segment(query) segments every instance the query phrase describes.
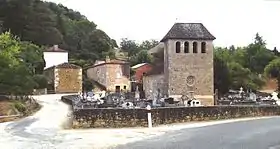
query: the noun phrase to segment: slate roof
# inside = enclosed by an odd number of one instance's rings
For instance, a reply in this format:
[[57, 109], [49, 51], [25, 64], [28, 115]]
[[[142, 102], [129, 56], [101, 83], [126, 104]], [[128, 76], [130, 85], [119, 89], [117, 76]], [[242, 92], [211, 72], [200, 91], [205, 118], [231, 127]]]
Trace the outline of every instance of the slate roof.
[[175, 23], [169, 31], [164, 37], [161, 41], [162, 42], [166, 41], [168, 39], [180, 39], [197, 40], [215, 40], [216, 38], [206, 29], [202, 23]]

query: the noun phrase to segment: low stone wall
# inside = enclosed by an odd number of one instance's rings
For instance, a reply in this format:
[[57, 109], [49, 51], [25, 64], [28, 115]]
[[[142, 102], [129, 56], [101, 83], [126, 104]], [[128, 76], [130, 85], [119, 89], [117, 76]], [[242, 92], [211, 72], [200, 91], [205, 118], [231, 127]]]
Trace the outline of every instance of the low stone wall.
[[[218, 120], [222, 119], [239, 118], [246, 117], [265, 116], [280, 115], [280, 106], [211, 106], [207, 107], [181, 107], [163, 108], [151, 109], [153, 124], [153, 126], [164, 124], [178, 123], [194, 121]], [[108, 127], [112, 128], [121, 127], [137, 127], [141, 126], [143, 127], [147, 127], [147, 116], [148, 110], [144, 109], [74, 109], [73, 114], [74, 119], [73, 122], [73, 128], [85, 128]], [[65, 101], [69, 103], [72, 101]]]
[[65, 95], [67, 96], [62, 96], [61, 99], [64, 103], [71, 105], [72, 105], [72, 100], [74, 96], [78, 96], [76, 95]]

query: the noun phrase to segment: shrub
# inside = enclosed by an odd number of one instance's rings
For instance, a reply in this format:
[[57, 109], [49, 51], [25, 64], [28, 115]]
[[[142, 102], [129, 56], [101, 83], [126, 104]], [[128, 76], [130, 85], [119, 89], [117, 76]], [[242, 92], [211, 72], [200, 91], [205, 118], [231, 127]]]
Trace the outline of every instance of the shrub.
[[15, 104], [14, 102], [14, 106], [19, 112], [24, 113], [27, 109], [25, 105], [24, 104], [20, 102], [16, 102]]
[[47, 88], [48, 82], [47, 83], [47, 79], [44, 75], [36, 74], [38, 75], [34, 75], [33, 78], [36, 83], [35, 89], [40, 89]]

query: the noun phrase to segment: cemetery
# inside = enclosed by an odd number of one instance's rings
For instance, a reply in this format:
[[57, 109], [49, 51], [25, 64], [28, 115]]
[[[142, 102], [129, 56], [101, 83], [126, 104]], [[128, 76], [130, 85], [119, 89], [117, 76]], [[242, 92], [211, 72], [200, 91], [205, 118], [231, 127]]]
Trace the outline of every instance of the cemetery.
[[[230, 90], [230, 92], [217, 100], [217, 105], [213, 106], [204, 106], [200, 104], [200, 101], [190, 96], [183, 96], [186, 100], [182, 99], [181, 101], [174, 100], [174, 98], [156, 98], [153, 100], [138, 99], [137, 90], [133, 97], [130, 93], [113, 93], [109, 94], [104, 91], [96, 94], [90, 93], [82, 95], [70, 95], [62, 97], [62, 101], [71, 105], [73, 111], [72, 115], [73, 117], [72, 128], [90, 128], [103, 127], [107, 128], [122, 127], [147, 127], [148, 125], [147, 115], [151, 112], [152, 122], [153, 126], [176, 123], [195, 121], [217, 120], [224, 119], [248, 117], [263, 116], [280, 115], [279, 99], [276, 92], [270, 94], [258, 92], [252, 93], [254, 92], [243, 91], [242, 86], [239, 90]], [[147, 107], [151, 107], [151, 109], [147, 109]]]

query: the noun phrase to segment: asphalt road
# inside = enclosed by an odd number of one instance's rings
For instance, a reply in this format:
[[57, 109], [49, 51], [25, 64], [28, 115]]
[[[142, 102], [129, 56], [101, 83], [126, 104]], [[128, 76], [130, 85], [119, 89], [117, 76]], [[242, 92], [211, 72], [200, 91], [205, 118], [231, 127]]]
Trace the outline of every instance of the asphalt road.
[[272, 118], [238, 122], [222, 124], [203, 127], [197, 128], [177, 130], [172, 132], [168, 132], [163, 135], [145, 140], [116, 147], [116, 149], [280, 149], [280, 117], [274, 117]]

